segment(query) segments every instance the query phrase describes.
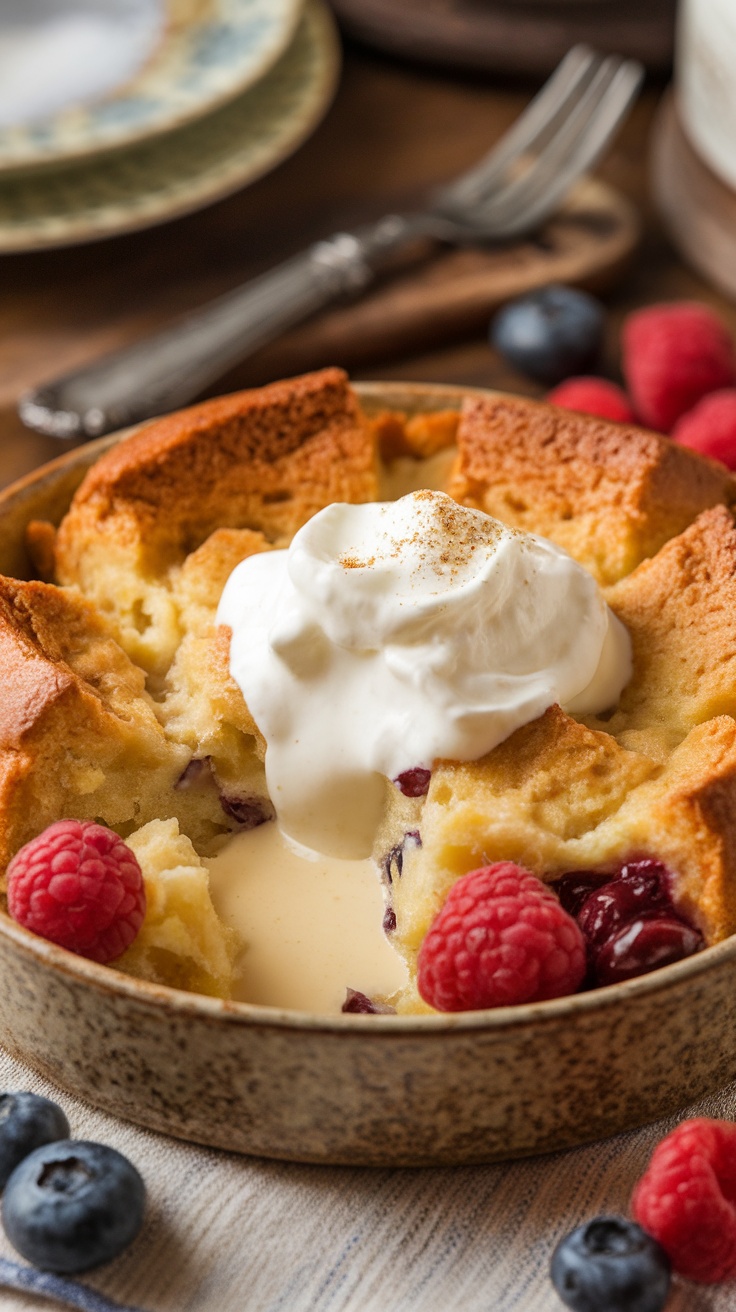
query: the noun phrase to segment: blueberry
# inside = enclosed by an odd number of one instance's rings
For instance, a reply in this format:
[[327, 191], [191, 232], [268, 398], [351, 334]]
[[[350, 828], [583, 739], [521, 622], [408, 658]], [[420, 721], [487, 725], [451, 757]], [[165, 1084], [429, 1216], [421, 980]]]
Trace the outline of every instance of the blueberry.
[[125, 1157], [107, 1145], [67, 1139], [37, 1148], [16, 1167], [7, 1184], [2, 1203], [2, 1221], [9, 1240], [22, 1256], [38, 1268], [63, 1273], [79, 1272], [112, 1259], [132, 1241], [142, 1226], [146, 1188], [137, 1170]]
[[604, 325], [604, 310], [601, 304], [588, 293], [558, 284], [553, 284], [514, 300], [501, 309], [492, 322], [490, 332], [491, 345], [512, 365], [531, 378], [550, 385], [576, 374], [587, 372], [594, 366], [600, 354]]
[[670, 1261], [661, 1246], [636, 1224], [618, 1216], [603, 1216], [575, 1229], [558, 1244], [551, 1261], [551, 1276], [554, 1287], [565, 1305], [576, 1312], [661, 1312], [667, 1299], [670, 1282]]
[[44, 1144], [67, 1138], [70, 1131], [68, 1120], [62, 1109], [54, 1102], [30, 1092], [20, 1091], [0, 1094], [0, 1191], [2, 1191], [15, 1167], [35, 1149]]

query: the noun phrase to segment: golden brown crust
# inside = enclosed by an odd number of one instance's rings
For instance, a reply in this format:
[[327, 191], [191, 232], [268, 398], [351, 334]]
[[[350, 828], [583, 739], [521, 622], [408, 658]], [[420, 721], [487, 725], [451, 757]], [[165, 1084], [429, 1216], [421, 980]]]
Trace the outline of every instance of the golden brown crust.
[[736, 716], [736, 525], [730, 511], [721, 505], [703, 512], [690, 527], [662, 547], [656, 556], [644, 562], [628, 577], [609, 590], [606, 599], [628, 629], [633, 643], [634, 675], [621, 700], [617, 713], [605, 726], [611, 733], [634, 735], [661, 728], [673, 744], [680, 741], [695, 725], [724, 714]]
[[[701, 928], [708, 943], [718, 942], [736, 931], [736, 722], [729, 716], [719, 716], [695, 728], [671, 757], [658, 788], [642, 792], [637, 811], [637, 832], [656, 836], [656, 853], [664, 859], [675, 873], [673, 892], [678, 908], [686, 918]], [[655, 848], [650, 837], [650, 849]]]
[[143, 568], [156, 572], [201, 544], [214, 529], [230, 527], [262, 530], [271, 539], [292, 534], [308, 517], [331, 500], [364, 500], [376, 495], [375, 453], [369, 428], [342, 370], [333, 369], [204, 403], [152, 423], [104, 455], [87, 474], [57, 535], [56, 566], [59, 582], [80, 582], [82, 552], [100, 536], [120, 547], [138, 551]]
[[605, 584], [617, 581], [683, 529], [705, 508], [734, 499], [734, 482], [727, 470], [658, 434], [518, 398], [500, 397], [466, 400], [458, 433], [459, 462], [448, 491], [463, 503], [482, 509], [514, 526], [546, 536], [562, 545]]
[[166, 675], [185, 630], [174, 590], [178, 568], [213, 534], [226, 532], [262, 535], [268, 543], [286, 544], [305, 521], [331, 501], [375, 501], [379, 489], [375, 435], [341, 369], [331, 369], [202, 404], [155, 422], [112, 449], [89, 471], [55, 537], [56, 582], [77, 585], [114, 623], [116, 635], [129, 655], [159, 681]]
[[[0, 699], [0, 751], [18, 750], [29, 736], [36, 732], [44, 714], [63, 700], [84, 698], [88, 694], [66, 658], [86, 636], [89, 644], [100, 632], [100, 622], [93, 609], [80, 598], [71, 598], [57, 589], [41, 583], [24, 583], [0, 576], [0, 666], [3, 672], [3, 695]], [[66, 652], [61, 641], [67, 642]]]

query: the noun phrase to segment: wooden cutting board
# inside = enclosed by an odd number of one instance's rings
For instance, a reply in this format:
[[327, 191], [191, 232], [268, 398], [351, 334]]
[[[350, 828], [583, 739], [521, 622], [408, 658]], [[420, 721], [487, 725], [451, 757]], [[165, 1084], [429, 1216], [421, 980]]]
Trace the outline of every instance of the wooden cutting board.
[[373, 362], [401, 358], [429, 347], [484, 331], [493, 311], [508, 299], [551, 282], [564, 282], [600, 292], [615, 284], [638, 243], [639, 228], [638, 212], [623, 196], [595, 178], [582, 179], [561, 211], [534, 237], [485, 249], [433, 249], [431, 256], [386, 280], [358, 301], [327, 311], [253, 356], [228, 377], [228, 385], [242, 385], [323, 365], [327, 361], [351, 368]]
[[673, 51], [675, 0], [583, 0], [535, 0], [413, 0], [332, 0], [334, 9], [346, 33], [392, 53], [430, 63], [503, 72], [545, 74], [553, 69], [573, 43], [584, 42], [604, 51], [640, 58], [649, 68], [661, 70], [671, 67]]

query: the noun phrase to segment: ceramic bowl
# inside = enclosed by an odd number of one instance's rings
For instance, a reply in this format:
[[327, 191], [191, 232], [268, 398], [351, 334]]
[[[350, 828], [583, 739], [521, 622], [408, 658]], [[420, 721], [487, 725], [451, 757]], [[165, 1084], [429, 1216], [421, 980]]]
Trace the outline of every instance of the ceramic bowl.
[[[145, 19], [141, 68], [120, 87], [86, 104], [71, 106], [43, 119], [0, 128], [0, 171], [26, 169], [78, 160], [165, 133], [207, 113], [245, 91], [265, 75], [291, 42], [302, 8], [302, 0], [206, 0], [206, 4], [186, 0], [160, 0], [160, 27], [157, 33], [154, 11], [142, 10], [141, 25]], [[130, 23], [131, 17], [121, 8], [119, 23]]]
[[[450, 1016], [410, 1017], [340, 1015], [328, 1018], [207, 998], [148, 984], [82, 959], [33, 936], [0, 912], [0, 1041], [14, 1054], [69, 1093], [151, 1129], [233, 1151], [301, 1161], [379, 1165], [414, 1165], [482, 1162], [561, 1149], [615, 1133], [672, 1112], [736, 1077], [736, 937], [679, 963], [625, 983], [545, 1003]], [[0, 571], [24, 575], [29, 567], [22, 544], [24, 526], [32, 517], [59, 519], [87, 468], [114, 436], [73, 451], [0, 495]], [[365, 408], [421, 410], [457, 406], [470, 389], [399, 384], [358, 384]]]

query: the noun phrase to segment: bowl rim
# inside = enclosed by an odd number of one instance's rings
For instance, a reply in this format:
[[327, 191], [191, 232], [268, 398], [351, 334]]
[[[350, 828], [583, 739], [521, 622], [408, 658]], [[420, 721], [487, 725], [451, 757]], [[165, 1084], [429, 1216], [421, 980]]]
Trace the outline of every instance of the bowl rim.
[[[153, 983], [86, 959], [25, 929], [0, 908], [0, 936], [26, 955], [66, 977], [91, 986], [103, 994], [211, 1022], [252, 1026], [265, 1029], [390, 1036], [403, 1041], [436, 1033], [522, 1029], [576, 1015], [608, 1011], [626, 1001], [660, 993], [736, 961], [736, 934], [687, 958], [626, 981], [541, 1002], [463, 1012], [403, 1015], [322, 1014], [223, 999]], [[39, 485], [48, 484], [77, 464], [84, 471], [106, 450], [145, 425], [138, 424], [75, 447], [0, 489], [0, 518], [8, 502], [25, 500]], [[424, 383], [400, 380], [351, 382], [360, 398], [387, 408], [392, 404], [398, 409], [401, 397], [460, 403], [467, 397], [510, 396], [496, 389], [450, 384]]]
[[100, 994], [133, 1002], [149, 1008], [160, 1008], [177, 1016], [196, 1017], [205, 1021], [283, 1031], [393, 1035], [403, 1041], [436, 1032], [503, 1031], [536, 1027], [570, 1017], [607, 1012], [625, 1002], [667, 991], [673, 986], [684, 983], [736, 960], [736, 934], [679, 962], [626, 981], [542, 1002], [453, 1013], [398, 1015], [322, 1014], [221, 999], [146, 981], [79, 956], [40, 937], [13, 921], [5, 911], [0, 910], [0, 936], [9, 940], [28, 957], [75, 982], [91, 986]]

